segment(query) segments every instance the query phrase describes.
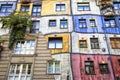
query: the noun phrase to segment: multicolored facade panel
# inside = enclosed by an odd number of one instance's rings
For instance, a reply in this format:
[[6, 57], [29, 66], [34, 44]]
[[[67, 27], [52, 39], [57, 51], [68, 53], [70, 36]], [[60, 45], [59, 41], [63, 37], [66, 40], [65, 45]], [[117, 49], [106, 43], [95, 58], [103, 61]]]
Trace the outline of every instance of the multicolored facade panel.
[[106, 45], [105, 38], [104, 34], [83, 34], [85, 33], [81, 34], [83, 33], [79, 34], [81, 33], [74, 33], [76, 32], [72, 33], [72, 51], [73, 53], [77, 53], [92, 54], [108, 54], [107, 46]]
[[72, 7], [73, 13], [74, 15], [83, 14], [95, 14], [100, 15], [100, 10], [98, 5], [97, 7], [97, 3], [96, 0], [72, 0], [71, 4], [72, 2]]
[[58, 17], [54, 16], [48, 16], [46, 17], [41, 17], [40, 22], [40, 31], [44, 34], [54, 33], [61, 32], [71, 32], [73, 28], [72, 27], [72, 17], [68, 16], [56, 16]]
[[70, 52], [70, 35], [68, 33], [64, 33], [62, 34], [52, 34], [46, 35], [46, 39], [48, 44], [48, 49], [50, 50], [51, 54], [63, 53], [67, 53]]
[[[105, 80], [103, 79], [108, 80], [114, 80], [113, 73], [111, 65], [109, 58], [109, 56], [105, 55], [89, 55], [91, 54], [86, 55], [82, 54], [72, 54], [72, 64], [73, 74], [74, 80]], [[101, 70], [103, 69], [106, 71]]]
[[49, 0], [43, 0], [42, 3], [42, 9], [41, 16], [50, 15], [65, 15], [65, 14], [69, 15], [70, 13], [70, 0], [51, 0], [53, 1]]
[[4, 17], [7, 16], [14, 11], [16, 7], [16, 3], [18, 2], [15, 1], [0, 1], [0, 17]]

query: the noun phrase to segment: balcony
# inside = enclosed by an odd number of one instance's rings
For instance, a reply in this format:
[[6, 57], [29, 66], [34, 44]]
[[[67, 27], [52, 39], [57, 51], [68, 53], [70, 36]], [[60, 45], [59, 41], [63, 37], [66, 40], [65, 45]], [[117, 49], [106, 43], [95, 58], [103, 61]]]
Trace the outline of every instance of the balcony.
[[30, 0], [19, 0], [20, 3], [25, 3], [23, 4], [29, 3], [32, 1]]

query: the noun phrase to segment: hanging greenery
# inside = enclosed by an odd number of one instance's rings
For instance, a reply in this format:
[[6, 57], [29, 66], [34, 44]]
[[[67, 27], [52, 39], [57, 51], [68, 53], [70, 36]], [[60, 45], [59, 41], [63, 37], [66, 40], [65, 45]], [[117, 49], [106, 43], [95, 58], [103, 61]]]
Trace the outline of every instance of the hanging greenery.
[[0, 21], [2, 24], [2, 28], [7, 29], [11, 30], [10, 31], [9, 46], [7, 46], [11, 49], [12, 49], [15, 41], [18, 40], [24, 39], [25, 34], [27, 26], [28, 27], [32, 27], [32, 20], [31, 20], [29, 15], [28, 17], [28, 14], [24, 12], [18, 12], [20, 13], [16, 12], [18, 13], [16, 14], [13, 13], [6, 17], [0, 19]]

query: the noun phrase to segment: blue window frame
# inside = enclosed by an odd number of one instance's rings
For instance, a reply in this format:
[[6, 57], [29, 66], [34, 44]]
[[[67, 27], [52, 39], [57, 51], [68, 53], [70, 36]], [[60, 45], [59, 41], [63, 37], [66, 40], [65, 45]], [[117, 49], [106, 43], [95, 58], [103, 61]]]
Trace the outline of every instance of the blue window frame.
[[40, 22], [38, 21], [34, 21], [33, 24], [32, 28], [30, 29], [30, 33], [39, 33]]
[[14, 5], [10, 4], [1, 4], [0, 12], [2, 12], [7, 13], [12, 12], [12, 6]]
[[65, 4], [56, 4], [56, 11], [65, 11], [66, 9]]
[[49, 38], [48, 48], [51, 49], [55, 49], [53, 48], [57, 49], [62, 48], [62, 43], [63, 45], [62, 40], [62, 38], [60, 37], [58, 38]]
[[32, 12], [32, 16], [40, 16], [41, 10], [41, 5], [34, 5], [33, 8]]
[[90, 11], [90, 7], [89, 3], [77, 3], [77, 10], [80, 11]]
[[60, 28], [65, 29], [63, 28], [68, 28], [68, 23], [67, 19], [62, 19], [64, 20], [60, 20]]
[[24, 12], [28, 12], [29, 10], [29, 6], [26, 6], [22, 5], [21, 7], [21, 11]]
[[95, 19], [90, 19], [90, 26], [92, 27], [96, 27], [96, 24]]
[[51, 27], [55, 27], [56, 25], [56, 20], [49, 20], [49, 26]]
[[120, 2], [116, 2], [112, 3], [114, 4], [114, 9], [116, 10], [120, 10]]
[[86, 20], [87, 19], [79, 19], [79, 27], [82, 28], [86, 28], [87, 27]]
[[116, 27], [115, 19], [105, 19], [105, 27]]

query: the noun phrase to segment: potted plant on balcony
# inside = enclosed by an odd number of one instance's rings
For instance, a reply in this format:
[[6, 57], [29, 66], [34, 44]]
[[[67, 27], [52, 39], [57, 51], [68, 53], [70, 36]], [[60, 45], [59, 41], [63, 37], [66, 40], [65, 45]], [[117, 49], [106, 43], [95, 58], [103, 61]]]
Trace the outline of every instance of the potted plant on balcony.
[[5, 29], [9, 29], [10, 31], [9, 44], [8, 48], [9, 46], [9, 49], [12, 49], [13, 47], [13, 45], [16, 40], [20, 40], [24, 38], [26, 32], [26, 28], [28, 27], [32, 27], [32, 20], [31, 20], [29, 15], [28, 17], [28, 13], [24, 12], [17, 12], [17, 14], [14, 13], [16, 12], [12, 13], [9, 15], [9, 16], [1, 18], [0, 21], [2, 24], [2, 28]]

